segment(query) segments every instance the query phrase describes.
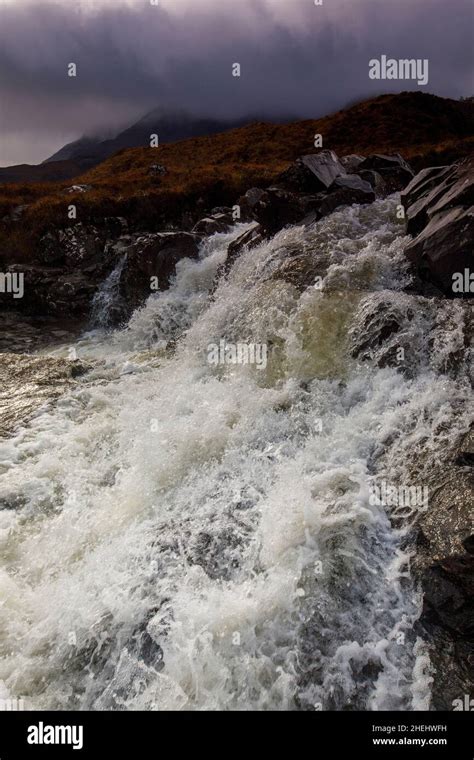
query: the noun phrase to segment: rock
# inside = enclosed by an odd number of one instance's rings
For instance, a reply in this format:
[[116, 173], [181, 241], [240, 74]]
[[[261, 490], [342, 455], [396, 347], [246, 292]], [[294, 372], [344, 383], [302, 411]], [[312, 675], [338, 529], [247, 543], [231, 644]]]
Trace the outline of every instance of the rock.
[[438, 286], [446, 295], [454, 296], [459, 295], [473, 295], [470, 291], [463, 286], [463, 291], [456, 292], [453, 287], [456, 277], [472, 270], [474, 262], [474, 206], [468, 209], [460, 207], [452, 209], [436, 214], [420, 234], [405, 249], [405, 254], [412, 263], [420, 279]]
[[418, 235], [428, 223], [430, 218], [428, 212], [431, 207], [441, 198], [445, 191], [445, 184], [441, 181], [450, 169], [450, 167], [434, 167], [422, 171], [413, 179], [401, 194], [401, 200], [406, 212], [407, 228], [407, 232], [412, 235]]
[[360, 163], [357, 171], [370, 170], [375, 170], [381, 175], [385, 182], [389, 192], [399, 191], [405, 188], [414, 176], [413, 170], [400, 154], [391, 155], [375, 154], [370, 156]]
[[135, 236], [130, 240], [130, 244], [122, 247], [127, 253], [127, 257], [120, 280], [120, 294], [124, 300], [130, 312], [145, 301], [152, 292], [152, 278], [157, 278], [158, 290], [164, 290], [169, 286], [170, 278], [174, 275], [177, 263], [184, 258], [196, 258], [199, 252], [197, 236], [186, 232], [167, 232], [165, 233], [153, 233]]
[[253, 213], [256, 205], [265, 193], [265, 191], [259, 188], [251, 188], [242, 196], [238, 199], [237, 203], [241, 210], [241, 221], [253, 221], [254, 217]]
[[22, 204], [24, 205], [19, 205], [13, 208], [11, 212], [7, 215], [2, 218], [2, 221], [7, 222], [15, 222], [20, 220], [23, 215], [25, 211], [29, 206], [29, 204]]
[[[407, 326], [413, 320], [415, 315], [412, 307], [413, 299], [404, 294], [387, 291], [370, 293], [362, 299], [354, 316], [353, 323], [349, 334], [351, 355], [363, 361], [372, 361], [379, 367], [393, 366], [402, 369], [413, 366], [416, 356], [417, 347], [413, 347], [408, 333]], [[397, 352], [400, 347], [404, 349], [406, 360], [403, 368], [396, 359]]]
[[375, 192], [377, 197], [383, 197], [389, 194], [389, 189], [386, 183], [381, 174], [373, 170], [363, 170], [357, 172], [358, 176], [362, 179], [370, 184], [372, 188]]
[[406, 211], [407, 223], [407, 232], [418, 236], [405, 248], [405, 253], [421, 280], [439, 288], [447, 295], [453, 297], [465, 295], [470, 296], [474, 293], [474, 282], [471, 282], [469, 276], [474, 264], [474, 157], [472, 156], [450, 167], [435, 167], [421, 171], [402, 193], [402, 202]]
[[427, 512], [421, 517], [419, 526], [424, 544], [424, 553], [429, 562], [439, 561], [447, 556], [457, 554], [463, 551], [464, 541], [468, 539], [472, 531], [472, 518], [470, 514], [469, 504], [474, 503], [474, 479], [471, 473], [462, 471], [455, 467], [447, 472], [445, 482], [436, 488], [432, 489]]
[[343, 205], [372, 203], [376, 198], [374, 190], [370, 184], [357, 175], [339, 176], [335, 179], [330, 188], [330, 194], [325, 198], [320, 207], [320, 212], [323, 217], [332, 211], [336, 208]]
[[340, 162], [348, 174], [354, 173], [358, 173], [358, 169], [360, 165], [365, 159], [365, 157], [360, 155], [354, 154], [343, 156], [340, 160]]
[[152, 164], [149, 168], [148, 172], [150, 176], [154, 177], [158, 177], [166, 175], [168, 172], [167, 168], [163, 165], [159, 164]]
[[469, 554], [446, 558], [436, 563], [426, 570], [422, 578], [424, 594], [424, 606], [423, 615], [458, 637], [469, 639], [474, 633], [474, 556]]
[[68, 194], [77, 193], [84, 193], [89, 191], [92, 190], [92, 186], [87, 184], [82, 184], [77, 185], [74, 185], [69, 187], [64, 190], [64, 192]]
[[[1, 353], [0, 358], [0, 438], [10, 435], [18, 427], [25, 424], [38, 409], [47, 403], [53, 401], [74, 384], [74, 378], [87, 371], [90, 367], [82, 362], [44, 356], [36, 356], [8, 353]], [[8, 508], [3, 496], [0, 508]]]
[[118, 237], [126, 231], [126, 221], [121, 218], [110, 217], [104, 219], [104, 223], [100, 227], [93, 225], [87, 225], [80, 222], [72, 226], [48, 232], [40, 239], [36, 256], [38, 263], [50, 266], [63, 266], [69, 269], [82, 268], [94, 265], [99, 265], [103, 268], [107, 268], [108, 262], [104, 261], [104, 254], [106, 243], [111, 237]]
[[250, 249], [263, 242], [264, 236], [262, 227], [257, 222], [245, 232], [237, 238], [228, 246], [227, 257], [224, 265], [218, 273], [218, 279], [222, 274], [226, 275], [230, 270], [233, 264], [245, 248]]
[[253, 213], [253, 217], [261, 226], [265, 234], [270, 235], [274, 234], [288, 225], [295, 224], [300, 221], [306, 215], [307, 210], [298, 195], [287, 191], [277, 187], [272, 187], [263, 193], [258, 202], [254, 204]]
[[286, 189], [294, 192], [315, 193], [322, 191], [327, 190], [338, 176], [346, 174], [345, 169], [334, 152], [330, 150], [323, 150], [316, 154], [306, 155], [300, 158], [282, 174], [278, 179], [278, 184]]
[[193, 233], [204, 236], [208, 236], [222, 232], [227, 232], [233, 222], [232, 215], [228, 213], [216, 213], [201, 220], [195, 225], [192, 231]]

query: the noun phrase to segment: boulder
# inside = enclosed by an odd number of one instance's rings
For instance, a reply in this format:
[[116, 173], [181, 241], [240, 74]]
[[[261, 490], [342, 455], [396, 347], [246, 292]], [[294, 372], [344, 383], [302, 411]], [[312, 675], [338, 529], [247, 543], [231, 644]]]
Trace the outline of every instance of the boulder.
[[198, 245], [199, 238], [191, 233], [181, 232], [166, 232], [164, 233], [154, 233], [135, 236], [123, 246], [122, 250], [127, 252], [127, 258], [121, 275], [119, 288], [121, 296], [130, 312], [138, 306], [142, 304], [153, 291], [153, 278], [157, 278], [158, 290], [164, 290], [169, 286], [171, 278], [175, 273], [177, 263], [184, 258], [197, 258], [199, 250]]
[[269, 235], [273, 235], [286, 226], [295, 224], [303, 219], [306, 214], [306, 208], [299, 195], [282, 189], [278, 187], [271, 187], [261, 195], [260, 199], [255, 204], [253, 208], [253, 217], [261, 226], [265, 234]]
[[464, 295], [473, 295], [469, 288], [464, 288], [459, 291], [453, 288], [456, 278], [460, 275], [464, 278], [464, 273], [472, 271], [474, 263], [474, 206], [468, 209], [456, 208], [441, 212], [434, 217], [420, 234], [405, 249], [405, 254], [412, 263], [422, 281], [427, 281], [441, 289], [448, 296]]
[[383, 178], [381, 174], [373, 170], [362, 170], [357, 172], [358, 176], [362, 179], [370, 184], [372, 188], [375, 192], [377, 197], [383, 197], [389, 194], [389, 190], [387, 184]]
[[414, 176], [413, 170], [400, 154], [391, 155], [375, 154], [368, 157], [358, 165], [358, 172], [365, 170], [375, 170], [381, 175], [385, 182], [389, 192], [399, 191], [405, 188]]
[[358, 173], [358, 169], [360, 165], [365, 159], [365, 157], [360, 155], [354, 154], [343, 156], [340, 160], [340, 162], [348, 174], [354, 173]]
[[192, 232], [198, 235], [207, 236], [222, 232], [226, 232], [233, 222], [232, 215], [227, 213], [216, 213], [200, 220], [193, 228]]
[[370, 184], [357, 175], [350, 175], [337, 177], [332, 184], [330, 188], [330, 193], [321, 205], [321, 214], [325, 215], [328, 207], [331, 211], [342, 205], [372, 203], [375, 199], [375, 192]]
[[405, 248], [405, 255], [412, 263], [421, 280], [436, 286], [449, 296], [473, 296], [474, 288], [470, 274], [474, 268], [474, 157], [472, 156], [450, 167], [435, 167], [421, 171], [402, 193], [402, 202], [406, 211], [407, 232], [418, 236]]
[[316, 154], [306, 155], [300, 158], [285, 171], [278, 179], [278, 184], [286, 189], [294, 192], [315, 193], [322, 191], [327, 190], [338, 176], [346, 174], [345, 168], [339, 160], [336, 154], [330, 150], [323, 150]]
[[449, 557], [437, 562], [426, 570], [422, 578], [422, 582], [424, 593], [424, 606], [423, 613], [424, 617], [446, 629], [456, 637], [468, 639], [474, 635], [474, 555], [466, 554]]
[[242, 196], [238, 199], [237, 204], [241, 210], [241, 221], [254, 221], [254, 210], [256, 205], [265, 193], [265, 190], [258, 188], [251, 188]]
[[261, 243], [265, 238], [262, 227], [258, 223], [254, 223], [247, 231], [231, 242], [229, 246], [228, 245], [227, 257], [224, 265], [218, 273], [218, 279], [222, 274], [226, 275], [230, 270], [233, 264], [245, 248], [250, 249]]

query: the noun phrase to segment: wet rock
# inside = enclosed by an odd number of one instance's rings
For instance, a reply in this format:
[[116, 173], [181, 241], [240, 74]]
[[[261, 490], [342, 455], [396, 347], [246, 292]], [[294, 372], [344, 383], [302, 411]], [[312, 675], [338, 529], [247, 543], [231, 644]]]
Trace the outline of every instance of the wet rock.
[[[436, 214], [415, 240], [406, 247], [405, 254], [412, 263], [420, 279], [436, 286], [445, 294], [451, 296], [467, 296], [472, 295], [470, 278], [466, 280], [465, 275], [466, 270], [470, 272], [474, 263], [474, 206], [469, 209], [456, 208]], [[460, 291], [454, 287], [457, 277], [461, 277], [462, 283]]]
[[[363, 361], [372, 361], [380, 367], [391, 366], [395, 367], [406, 373], [414, 365], [416, 354], [416, 349], [407, 327], [414, 318], [413, 302], [411, 298], [399, 293], [381, 292], [383, 293], [373, 293], [362, 299], [356, 312], [350, 332], [350, 339], [351, 355]], [[403, 360], [396, 359], [403, 356]]]
[[443, 293], [452, 297], [474, 295], [474, 285], [469, 278], [469, 272], [473, 269], [474, 257], [474, 158], [472, 157], [450, 167], [435, 167], [420, 173], [406, 189], [401, 198], [407, 213], [407, 231], [418, 236], [405, 249], [406, 256], [411, 261], [420, 280], [440, 288]]
[[446, 558], [436, 563], [426, 570], [423, 576], [424, 602], [424, 614], [427, 619], [432, 619], [438, 624], [452, 632], [456, 636], [463, 638], [470, 638], [474, 633], [474, 555], [466, 554]]
[[229, 213], [216, 213], [201, 220], [195, 225], [192, 231], [193, 233], [204, 236], [209, 236], [215, 234], [215, 233], [226, 232], [233, 223], [232, 215]]
[[281, 175], [278, 179], [278, 184], [290, 191], [304, 193], [315, 193], [326, 190], [329, 188], [337, 177], [346, 174], [346, 170], [334, 152], [330, 150], [323, 150], [316, 154], [306, 155], [300, 158]]
[[242, 252], [243, 250], [252, 248], [261, 243], [265, 238], [262, 227], [257, 222], [245, 232], [229, 244], [226, 260], [224, 265], [218, 273], [218, 277], [229, 272], [233, 264]]
[[120, 280], [120, 294], [130, 312], [144, 302], [155, 289], [164, 290], [169, 286], [170, 279], [175, 273], [177, 263], [184, 258], [197, 258], [199, 250], [198, 245], [199, 238], [191, 233], [181, 232], [167, 232], [145, 234], [131, 237], [126, 246], [127, 257]]
[[18, 354], [4, 353], [0, 355], [0, 437], [11, 435], [14, 430], [28, 421], [41, 407], [54, 401], [74, 383], [74, 378], [87, 371], [88, 366], [80, 362], [44, 356], [34, 356]]

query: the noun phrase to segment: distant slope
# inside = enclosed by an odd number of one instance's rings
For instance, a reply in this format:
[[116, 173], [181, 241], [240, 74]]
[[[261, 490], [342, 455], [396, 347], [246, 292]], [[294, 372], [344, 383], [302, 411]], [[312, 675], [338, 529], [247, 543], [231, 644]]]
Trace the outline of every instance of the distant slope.
[[0, 168], [0, 184], [16, 182], [42, 182], [68, 180], [88, 170], [124, 148], [146, 147], [150, 145], [150, 134], [158, 134], [160, 144], [206, 135], [212, 135], [248, 123], [248, 119], [229, 122], [211, 119], [197, 119], [183, 113], [166, 114], [160, 109], [156, 109], [112, 139], [102, 140], [85, 137], [66, 145], [39, 165], [22, 165]]
[[[183, 224], [185, 219], [197, 215], [199, 209], [231, 204], [251, 186], [269, 186], [297, 156], [314, 152], [314, 134], [322, 134], [325, 148], [333, 149], [340, 155], [351, 153], [399, 152], [412, 163], [415, 169], [452, 162], [474, 151], [474, 107], [472, 103], [456, 101], [418, 92], [407, 92], [382, 96], [356, 105], [325, 118], [285, 124], [256, 123], [207, 137], [200, 137], [162, 145], [158, 148], [135, 148], [122, 150], [76, 179], [74, 183], [92, 185], [91, 191], [73, 196], [63, 193], [67, 183], [10, 185], [0, 186], [0, 221], [17, 205], [28, 205], [20, 225], [12, 229], [10, 224], [0, 222], [0, 247], [7, 257], [24, 255], [34, 247], [34, 240], [52, 224], [68, 225], [67, 207], [73, 197], [81, 219], [100, 222], [104, 216], [125, 216], [131, 224], [158, 230], [168, 223]], [[164, 164], [168, 172], [163, 176], [155, 176], [150, 167], [156, 163]]]
[[64, 160], [60, 160], [47, 165], [43, 164], [37, 165], [22, 164], [8, 167], [0, 168], [0, 185], [12, 183], [38, 183], [62, 181], [71, 179], [84, 171], [84, 167], [72, 161]]

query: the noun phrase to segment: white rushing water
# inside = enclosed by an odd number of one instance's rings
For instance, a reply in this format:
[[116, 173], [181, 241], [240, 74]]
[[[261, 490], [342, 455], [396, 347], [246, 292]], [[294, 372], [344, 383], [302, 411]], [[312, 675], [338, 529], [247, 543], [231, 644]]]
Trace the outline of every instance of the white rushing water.
[[[242, 256], [211, 298], [213, 280], [233, 235], [216, 235], [203, 245], [199, 261], [181, 261], [171, 290], [153, 295], [122, 330], [90, 332], [74, 345], [78, 357], [93, 366], [74, 388], [1, 445], [0, 578], [0, 696], [22, 697], [31, 709], [423, 709], [430, 703], [430, 669], [425, 647], [413, 629], [420, 612], [420, 598], [409, 574], [410, 551], [405, 541], [413, 509], [392, 527], [387, 508], [370, 504], [370, 486], [383, 480], [399, 485], [414, 483], [412, 467], [420, 450], [429, 452], [428, 462], [418, 458], [416, 486], [436, 455], [465, 425], [465, 379], [442, 371], [459, 338], [463, 316], [458, 305], [448, 302], [442, 315], [443, 333], [435, 330], [440, 313], [429, 301], [400, 292], [407, 281], [402, 253], [404, 241], [392, 198], [366, 207], [345, 208], [310, 229], [295, 226]], [[408, 372], [352, 358], [348, 343], [373, 299], [383, 298], [404, 318], [400, 335], [415, 349]], [[268, 368], [208, 364], [208, 345], [220, 341], [266, 343], [269, 348]], [[325, 290], [307, 287], [303, 292], [274, 275], [282, 262], [301, 250], [325, 265]], [[427, 328], [433, 328], [435, 344], [426, 345]], [[70, 346], [57, 351], [67, 357]]]

